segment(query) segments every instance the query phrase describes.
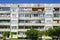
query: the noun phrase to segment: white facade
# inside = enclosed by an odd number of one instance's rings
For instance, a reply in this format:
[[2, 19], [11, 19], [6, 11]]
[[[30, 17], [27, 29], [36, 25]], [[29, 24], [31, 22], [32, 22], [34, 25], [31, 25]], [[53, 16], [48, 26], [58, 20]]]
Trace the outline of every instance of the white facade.
[[[9, 31], [11, 35], [11, 32], [14, 32], [14, 36], [12, 37], [16, 36], [17, 37], [26, 37], [25, 32], [30, 29], [33, 28], [39, 30], [43, 31], [41, 30], [47, 30], [48, 28], [52, 28], [56, 26], [58, 26], [59, 28], [60, 24], [60, 4], [0, 4], [0, 33], [1, 35], [3, 31]], [[11, 37], [11, 36], [10, 35], [10, 37]]]

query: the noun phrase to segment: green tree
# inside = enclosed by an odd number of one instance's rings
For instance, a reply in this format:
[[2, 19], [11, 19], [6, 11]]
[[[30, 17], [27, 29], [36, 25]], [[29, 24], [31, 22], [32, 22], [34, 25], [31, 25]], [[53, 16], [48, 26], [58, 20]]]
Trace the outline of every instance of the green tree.
[[2, 34], [3, 36], [3, 40], [6, 40], [6, 36], [7, 37], [9, 32], [4, 31]]
[[[47, 35], [53, 37], [51, 38], [58, 37], [60, 36], [60, 27], [56, 27], [52, 29], [51, 28], [47, 30], [46, 29], [46, 33]], [[56, 40], [58, 40], [57, 38]]]
[[37, 40], [38, 38], [38, 32], [40, 31], [33, 29], [29, 30], [27, 30], [26, 33], [27, 37], [31, 38], [31, 40]]
[[60, 36], [60, 27], [56, 27], [52, 29], [51, 28], [46, 31], [46, 34], [49, 36]]

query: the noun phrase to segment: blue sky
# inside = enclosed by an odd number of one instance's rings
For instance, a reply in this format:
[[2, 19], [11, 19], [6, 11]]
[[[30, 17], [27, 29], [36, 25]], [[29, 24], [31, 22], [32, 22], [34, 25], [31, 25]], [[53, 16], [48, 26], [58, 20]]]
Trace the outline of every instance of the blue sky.
[[16, 3], [14, 4], [21, 3], [60, 3], [60, 0], [0, 0], [0, 3]]

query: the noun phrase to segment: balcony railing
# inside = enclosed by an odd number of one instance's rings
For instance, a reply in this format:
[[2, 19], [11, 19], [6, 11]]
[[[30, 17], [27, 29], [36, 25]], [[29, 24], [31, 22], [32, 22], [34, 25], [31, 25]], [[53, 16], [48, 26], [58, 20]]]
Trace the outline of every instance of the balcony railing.
[[4, 30], [4, 28], [0, 28], [0, 31], [10, 31], [10, 29], [9, 28], [5, 28]]
[[10, 17], [10, 15], [0, 15], [0, 17]]
[[10, 22], [0, 22], [0, 25], [10, 25]]
[[0, 11], [0, 13], [10, 13], [10, 11]]
[[0, 11], [10, 11], [10, 7], [0, 7]]
[[20, 16], [19, 14], [19, 19], [39, 19], [44, 18], [44, 14], [40, 14], [42, 15], [38, 14], [36, 15], [38, 16], [30, 15], [32, 14], [27, 15], [23, 14]]
[[54, 23], [53, 26], [60, 26], [60, 23]]
[[53, 11], [54, 14], [60, 13], [60, 11]]
[[57, 21], [52, 23], [54, 24], [52, 25], [56, 26], [60, 26], [60, 23], [57, 23]]
[[10, 19], [10, 15], [5, 15], [7, 16], [1, 15], [0, 14], [0, 19]]
[[58, 13], [54, 13], [56, 14], [53, 14], [55, 18], [60, 18], [60, 14]]
[[20, 23], [18, 24], [24, 26], [22, 25], [32, 26], [30, 25], [34, 26], [38, 26], [36, 25], [40, 26], [45, 24], [43, 23]]

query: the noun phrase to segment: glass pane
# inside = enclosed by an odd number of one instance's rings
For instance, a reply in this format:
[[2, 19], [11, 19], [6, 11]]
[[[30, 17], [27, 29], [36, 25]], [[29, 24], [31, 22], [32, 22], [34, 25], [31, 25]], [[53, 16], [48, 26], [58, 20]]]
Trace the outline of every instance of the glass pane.
[[19, 20], [19, 23], [24, 23], [24, 20]]
[[19, 17], [24, 17], [24, 14], [19, 14]]
[[25, 17], [30, 17], [30, 14], [25, 14]]
[[10, 7], [0, 7], [0, 11], [9, 11], [10, 9]]

